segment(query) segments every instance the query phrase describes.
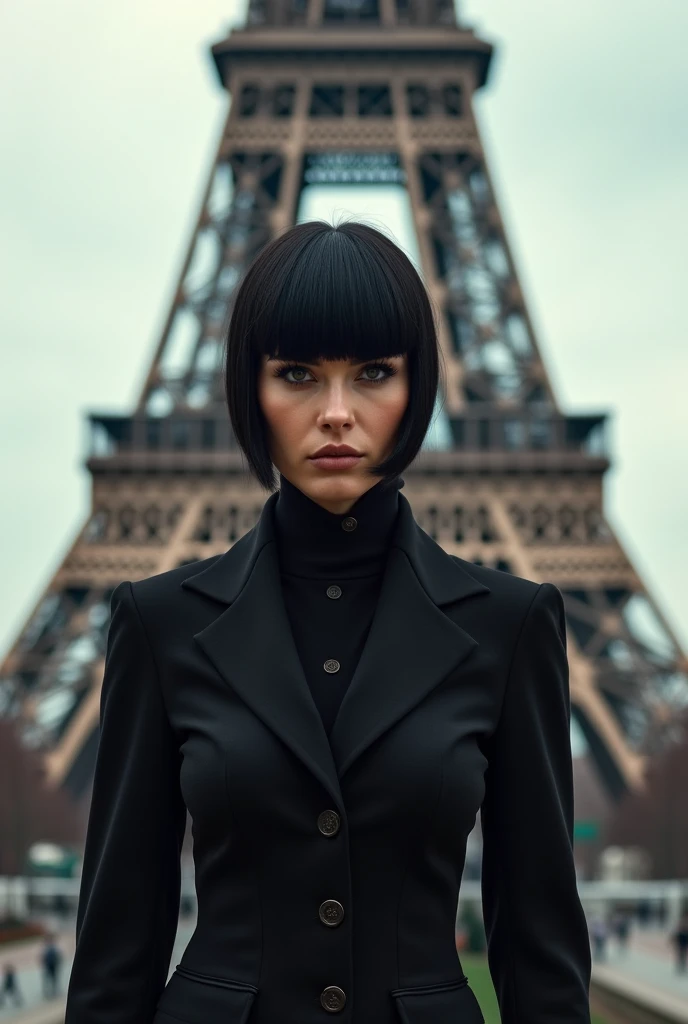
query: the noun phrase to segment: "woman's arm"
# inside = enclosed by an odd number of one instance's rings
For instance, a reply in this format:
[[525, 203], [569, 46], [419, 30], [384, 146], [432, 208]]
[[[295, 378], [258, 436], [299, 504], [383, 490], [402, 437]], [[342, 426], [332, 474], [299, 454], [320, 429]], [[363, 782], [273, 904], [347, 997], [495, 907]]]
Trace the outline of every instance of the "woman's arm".
[[178, 923], [180, 896], [180, 855], [187, 817], [179, 782], [180, 757], [163, 702], [157, 670], [130, 582], [124, 581], [113, 592], [100, 710], [100, 736], [87, 830], [76, 924], [77, 946], [68, 986], [65, 1024], [151, 1024], [157, 1001], [166, 981]]
[[480, 813], [483, 838], [482, 896], [490, 969], [500, 1007], [502, 1024], [590, 1024], [589, 991], [591, 956], [586, 921], [577, 890], [572, 847], [573, 819], [573, 779], [570, 740], [570, 700], [564, 605], [560, 591], [551, 583], [542, 583], [537, 590], [522, 625], [513, 657], [498, 727], [490, 738], [485, 800]]

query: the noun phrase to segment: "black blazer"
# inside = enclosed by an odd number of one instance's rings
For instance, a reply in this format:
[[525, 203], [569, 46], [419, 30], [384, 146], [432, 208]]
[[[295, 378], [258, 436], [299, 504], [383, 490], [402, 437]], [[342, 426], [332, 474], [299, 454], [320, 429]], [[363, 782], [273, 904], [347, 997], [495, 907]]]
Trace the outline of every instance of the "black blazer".
[[[484, 840], [483, 903], [491, 968], [504, 1024], [589, 1024], [590, 946], [576, 883], [572, 850], [573, 798], [564, 602], [556, 585], [532, 581], [450, 556], [422, 530], [403, 494], [381, 595], [363, 653], [328, 740], [298, 658], [283, 604], [272, 515], [277, 493], [267, 499], [257, 525], [224, 553], [115, 589], [101, 702], [101, 728], [77, 917], [77, 944], [67, 997], [66, 1024], [319, 1024], [329, 1018], [352, 1024], [479, 1024], [483, 1016], [456, 954], [455, 917], [467, 837], [480, 810]], [[166, 983], [178, 919], [181, 847], [188, 808], [192, 817], [199, 920], [179, 965]]]

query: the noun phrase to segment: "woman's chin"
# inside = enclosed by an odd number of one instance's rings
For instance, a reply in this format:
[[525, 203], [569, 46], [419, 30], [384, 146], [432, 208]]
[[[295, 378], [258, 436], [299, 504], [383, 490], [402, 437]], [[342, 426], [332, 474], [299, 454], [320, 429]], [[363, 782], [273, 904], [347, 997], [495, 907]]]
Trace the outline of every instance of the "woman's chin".
[[308, 474], [308, 479], [296, 484], [312, 499], [322, 504], [345, 502], [351, 504], [377, 482], [377, 478], [367, 474], [341, 471], [339, 472]]

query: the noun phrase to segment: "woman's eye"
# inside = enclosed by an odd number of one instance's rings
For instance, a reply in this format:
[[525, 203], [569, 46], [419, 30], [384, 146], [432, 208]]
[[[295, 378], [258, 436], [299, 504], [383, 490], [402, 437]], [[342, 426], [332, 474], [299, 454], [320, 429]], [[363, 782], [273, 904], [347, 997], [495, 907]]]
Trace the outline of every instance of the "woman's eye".
[[370, 365], [364, 369], [364, 379], [372, 381], [378, 381], [386, 378], [388, 374], [384, 367], [381, 365]]
[[[309, 371], [303, 367], [293, 367], [286, 370], [285, 377], [289, 382], [296, 383], [300, 383], [304, 381]], [[289, 373], [293, 375], [293, 379], [289, 377]]]
[[[307, 367], [298, 365], [287, 365], [280, 368], [276, 371], [276, 375], [292, 385], [307, 383], [313, 380], [311, 372]], [[381, 383], [393, 375], [396, 371], [393, 367], [382, 363], [376, 363], [365, 366], [359, 378], [371, 383]]]

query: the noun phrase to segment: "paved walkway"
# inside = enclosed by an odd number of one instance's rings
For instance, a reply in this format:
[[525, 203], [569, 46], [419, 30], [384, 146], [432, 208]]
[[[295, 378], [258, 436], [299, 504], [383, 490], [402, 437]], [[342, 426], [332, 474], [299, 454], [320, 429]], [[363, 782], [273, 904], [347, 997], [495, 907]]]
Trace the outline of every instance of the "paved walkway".
[[[22, 942], [0, 950], [0, 966], [9, 961], [15, 966], [18, 976], [18, 985], [23, 998], [23, 1006], [16, 1006], [10, 1002], [0, 1008], [0, 1024], [11, 1021], [30, 1020], [38, 1023], [44, 1015], [48, 1020], [52, 1015], [51, 1011], [64, 1004], [69, 976], [73, 959], [75, 939], [73, 921], [66, 927], [50, 919], [49, 925], [54, 933], [58, 934], [58, 944], [64, 955], [57, 997], [45, 998], [43, 994], [40, 964], [40, 955], [43, 945], [42, 940]], [[195, 918], [180, 922], [170, 964], [170, 974], [179, 961], [195, 927]]]
[[[621, 978], [630, 978], [652, 989], [677, 997], [688, 1005], [688, 975], [678, 975], [675, 968], [672, 948], [662, 931], [636, 929], [631, 936], [628, 949], [620, 950], [614, 940], [609, 940], [607, 954], [599, 964]], [[50, 921], [49, 926], [59, 934], [59, 945], [64, 954], [60, 984], [60, 993], [57, 998], [45, 999], [43, 995], [39, 960], [42, 944], [41, 940], [18, 944], [0, 951], [0, 966], [8, 960], [15, 965], [19, 976], [19, 985], [24, 1001], [23, 1006], [6, 1005], [0, 1009], [0, 1023], [24, 1020], [33, 1024], [42, 1024], [41, 1017], [51, 1017], [50, 1011], [64, 1005], [67, 983], [73, 958], [74, 942], [73, 921], [67, 928]], [[170, 965], [170, 974], [179, 961], [195, 927], [195, 917], [180, 922]]]
[[677, 973], [674, 960], [673, 948], [663, 932], [653, 929], [644, 930], [637, 928], [632, 932], [628, 948], [622, 951], [613, 939], [609, 940], [607, 955], [599, 964], [623, 977], [629, 977], [654, 989], [682, 998], [688, 1006], [688, 973], [682, 975]]

